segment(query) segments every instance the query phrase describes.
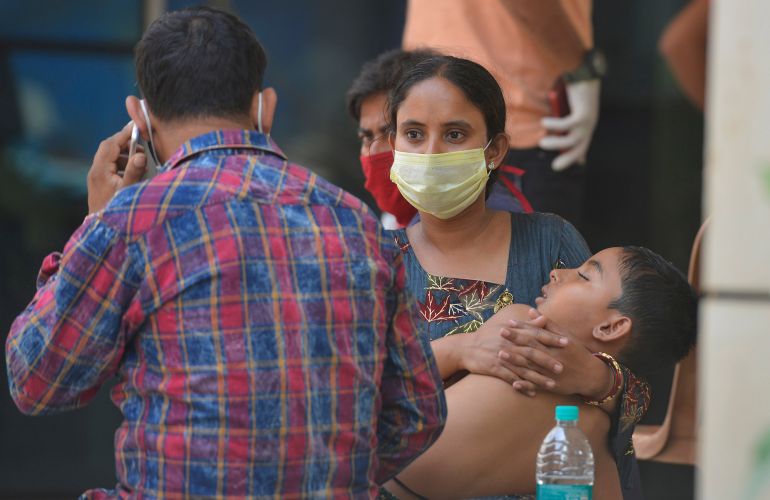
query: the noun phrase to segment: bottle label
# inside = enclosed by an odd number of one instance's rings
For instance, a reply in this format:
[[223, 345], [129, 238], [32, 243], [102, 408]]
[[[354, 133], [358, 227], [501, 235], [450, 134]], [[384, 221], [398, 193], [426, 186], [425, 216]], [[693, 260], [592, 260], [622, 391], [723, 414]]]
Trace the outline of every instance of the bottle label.
[[567, 485], [545, 484], [537, 484], [537, 500], [592, 500], [592, 485]]

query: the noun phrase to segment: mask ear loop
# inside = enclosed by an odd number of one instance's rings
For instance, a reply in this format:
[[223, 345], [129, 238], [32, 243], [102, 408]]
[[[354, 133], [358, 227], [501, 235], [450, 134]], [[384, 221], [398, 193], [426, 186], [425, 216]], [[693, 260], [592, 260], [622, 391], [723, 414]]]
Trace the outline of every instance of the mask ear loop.
[[258, 95], [258, 121], [257, 125], [258, 127], [258, 131], [263, 134], [264, 134], [262, 119], [263, 101], [263, 95], [261, 91], [260, 91]]
[[[495, 161], [490, 161], [487, 167], [490, 171], [495, 169], [497, 167], [494, 162]], [[493, 140], [493, 138], [490, 138], [488, 142], [483, 148], [484, 153]]]
[[156, 165], [161, 165], [154, 148], [153, 141], [152, 129], [149, 115], [146, 106], [144, 99], [140, 99], [140, 106], [144, 115], [149, 136], [148, 145], [149, 152], [152, 158]]

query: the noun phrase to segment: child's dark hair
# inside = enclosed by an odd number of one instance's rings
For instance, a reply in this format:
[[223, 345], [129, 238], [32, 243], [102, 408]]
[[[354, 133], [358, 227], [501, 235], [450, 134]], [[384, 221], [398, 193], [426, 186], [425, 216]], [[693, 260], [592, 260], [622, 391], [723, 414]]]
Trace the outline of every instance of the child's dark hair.
[[629, 340], [618, 355], [618, 360], [638, 375], [646, 376], [661, 368], [672, 365], [687, 355], [695, 343], [697, 324], [697, 296], [684, 275], [669, 262], [650, 250], [642, 247], [626, 246], [622, 250], [619, 268], [623, 294], [609, 306], [632, 320], [632, 332]]
[[[470, 60], [444, 55], [434, 55], [419, 62], [405, 72], [400, 82], [390, 93], [388, 99], [388, 106], [389, 126], [391, 133], [395, 133], [397, 113], [400, 106], [406, 98], [412, 87], [420, 82], [436, 77], [444, 78], [461, 90], [466, 97], [483, 115], [487, 131], [487, 139], [492, 139], [501, 133], [505, 133], [506, 113], [505, 102], [501, 88], [493, 76], [482, 66]], [[496, 179], [498, 170], [494, 169], [490, 174], [486, 191], [487, 197], [491, 191], [490, 188]]]
[[362, 102], [367, 98], [379, 93], [387, 94], [398, 84], [405, 71], [424, 59], [436, 53], [428, 49], [421, 49], [410, 51], [399, 49], [393, 49], [379, 55], [374, 59], [367, 62], [362, 66], [361, 71], [352, 84], [346, 95], [347, 107], [350, 116], [357, 122], [360, 118]]

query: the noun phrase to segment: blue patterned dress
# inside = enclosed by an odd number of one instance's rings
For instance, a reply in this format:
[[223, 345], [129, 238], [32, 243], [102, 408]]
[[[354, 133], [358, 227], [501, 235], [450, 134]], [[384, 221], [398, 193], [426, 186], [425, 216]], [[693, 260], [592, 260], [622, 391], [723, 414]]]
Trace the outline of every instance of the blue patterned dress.
[[[393, 231], [394, 237], [403, 254], [407, 272], [407, 285], [418, 301], [421, 317], [426, 322], [425, 330], [432, 341], [448, 335], [474, 332], [495, 313], [510, 303], [520, 303], [532, 306], [551, 270], [556, 267], [578, 268], [591, 255], [583, 238], [570, 223], [555, 215], [538, 213], [529, 214], [511, 213], [511, 241], [505, 283], [497, 283], [431, 275], [422, 268], [403, 229]], [[645, 413], [649, 404], [650, 394], [648, 385], [624, 368], [625, 384], [619, 410], [612, 420], [611, 444], [618, 467], [624, 500], [642, 500], [638, 467], [631, 442], [634, 427]]]

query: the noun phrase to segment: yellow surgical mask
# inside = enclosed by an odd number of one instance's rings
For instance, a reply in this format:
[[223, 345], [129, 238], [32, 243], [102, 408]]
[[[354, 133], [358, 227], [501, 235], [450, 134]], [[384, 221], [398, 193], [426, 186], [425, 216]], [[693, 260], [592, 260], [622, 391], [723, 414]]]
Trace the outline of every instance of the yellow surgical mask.
[[[390, 178], [397, 186], [402, 195], [409, 203], [420, 211], [429, 213], [440, 219], [449, 219], [458, 214], [473, 203], [484, 190], [489, 174], [484, 153], [486, 146], [482, 148], [437, 154], [423, 154], [394, 151], [394, 161], [390, 171]], [[490, 162], [490, 169], [495, 167]]]

